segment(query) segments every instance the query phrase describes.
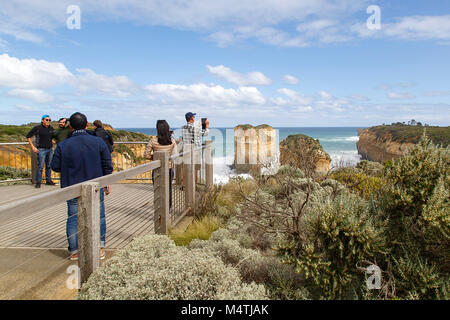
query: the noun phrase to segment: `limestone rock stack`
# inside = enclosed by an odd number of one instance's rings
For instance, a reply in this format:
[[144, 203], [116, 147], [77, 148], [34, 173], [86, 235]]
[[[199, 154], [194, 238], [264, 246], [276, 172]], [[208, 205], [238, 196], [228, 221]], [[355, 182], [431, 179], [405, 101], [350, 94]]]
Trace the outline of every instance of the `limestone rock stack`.
[[261, 167], [271, 164], [273, 164], [277, 157], [278, 145], [277, 131], [273, 127], [266, 125], [253, 126], [248, 124], [243, 125], [239, 125], [234, 128], [235, 157], [234, 162], [236, 173], [260, 173]]
[[280, 161], [281, 165], [289, 165], [297, 167], [303, 170], [309, 168], [318, 173], [325, 173], [330, 170], [331, 158], [323, 149], [318, 140], [302, 134], [298, 134], [294, 135], [290, 135], [280, 143]]

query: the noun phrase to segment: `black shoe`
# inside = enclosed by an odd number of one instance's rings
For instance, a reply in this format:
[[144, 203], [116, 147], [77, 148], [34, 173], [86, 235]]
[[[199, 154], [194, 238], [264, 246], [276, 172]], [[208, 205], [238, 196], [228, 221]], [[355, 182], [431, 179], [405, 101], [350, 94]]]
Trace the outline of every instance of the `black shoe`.
[[49, 181], [45, 183], [47, 184], [45, 185], [55, 185], [55, 182], [51, 181]]
[[35, 186], [35, 188], [40, 188], [41, 186], [40, 182], [39, 184], [38, 182]]

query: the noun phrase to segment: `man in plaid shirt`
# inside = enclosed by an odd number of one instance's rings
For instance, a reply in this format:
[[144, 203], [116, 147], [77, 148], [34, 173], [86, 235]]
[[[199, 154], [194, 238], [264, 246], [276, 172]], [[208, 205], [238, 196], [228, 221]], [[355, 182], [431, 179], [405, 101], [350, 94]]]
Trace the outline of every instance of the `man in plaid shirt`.
[[182, 136], [183, 144], [193, 144], [197, 147], [202, 147], [202, 137], [208, 135], [209, 131], [209, 122], [210, 121], [206, 120], [206, 128], [198, 127], [194, 126], [195, 117], [196, 113], [188, 112], [185, 116], [187, 124], [182, 127]]
[[[208, 135], [209, 131], [209, 122], [210, 121], [206, 120], [206, 127], [204, 130], [202, 127], [194, 126], [195, 117], [196, 113], [188, 112], [185, 116], [187, 124], [182, 127], [182, 131], [183, 151], [186, 145], [194, 144], [194, 147], [197, 148], [202, 146], [202, 137]], [[198, 173], [201, 168], [201, 152], [194, 157], [195, 171], [195, 181], [197, 184]], [[184, 181], [184, 176], [182, 177], [183, 181]]]

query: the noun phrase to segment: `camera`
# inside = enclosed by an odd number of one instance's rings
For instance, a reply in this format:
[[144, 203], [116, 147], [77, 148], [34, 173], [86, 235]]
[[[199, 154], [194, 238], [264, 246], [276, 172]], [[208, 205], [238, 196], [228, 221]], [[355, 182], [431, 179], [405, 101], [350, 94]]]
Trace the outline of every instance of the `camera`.
[[206, 124], [207, 118], [201, 118], [202, 129], [205, 130], [206, 128]]

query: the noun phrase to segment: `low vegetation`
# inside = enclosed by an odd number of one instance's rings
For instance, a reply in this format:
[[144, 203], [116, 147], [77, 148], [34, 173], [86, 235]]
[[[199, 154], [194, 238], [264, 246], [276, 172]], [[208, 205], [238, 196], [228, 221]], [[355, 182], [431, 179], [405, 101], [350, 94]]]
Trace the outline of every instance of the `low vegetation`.
[[31, 178], [31, 170], [17, 169], [12, 168], [8, 167], [0, 167], [0, 180], [4, 180], [19, 179]]
[[[404, 156], [383, 165], [364, 161], [354, 168], [336, 170], [327, 177], [316, 177], [309, 175], [307, 170], [290, 166], [282, 166], [276, 175], [251, 179], [232, 179], [229, 184], [205, 190], [206, 196], [195, 211], [196, 221], [185, 235], [171, 234], [175, 242], [166, 237], [152, 236], [137, 239], [127, 248], [120, 252], [96, 272], [82, 289], [80, 295], [81, 299], [266, 299], [449, 299], [450, 269], [450, 149], [437, 146], [424, 135], [417, 146]], [[381, 285], [379, 289], [368, 290], [368, 266], [376, 265], [381, 271]]]

